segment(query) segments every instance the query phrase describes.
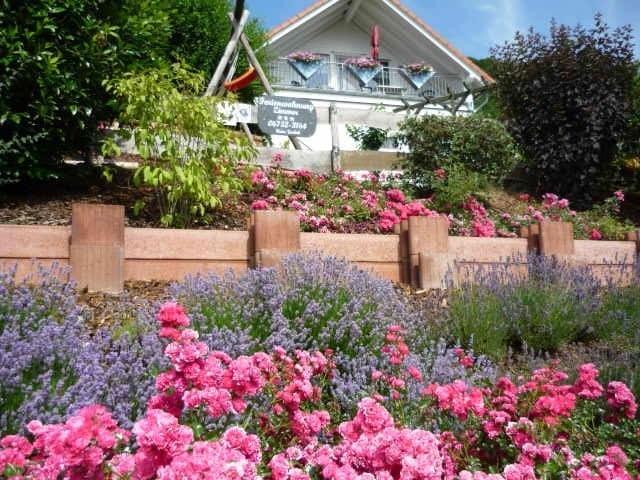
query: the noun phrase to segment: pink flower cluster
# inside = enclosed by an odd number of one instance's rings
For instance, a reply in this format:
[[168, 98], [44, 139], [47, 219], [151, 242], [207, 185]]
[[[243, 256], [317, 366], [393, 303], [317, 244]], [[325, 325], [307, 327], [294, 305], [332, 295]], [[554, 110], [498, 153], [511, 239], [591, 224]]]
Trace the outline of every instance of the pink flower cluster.
[[32, 443], [22, 436], [10, 435], [0, 440], [0, 474], [9, 466], [20, 470], [24, 477], [44, 480], [59, 478], [80, 479], [101, 478], [104, 461], [120, 446], [128, 443], [130, 434], [119, 427], [103, 406], [92, 405], [82, 409], [62, 424], [43, 425], [40, 421], [32, 421], [26, 427], [34, 438]]
[[384, 190], [381, 186], [377, 175], [369, 174], [361, 181], [342, 171], [328, 178], [303, 169], [292, 171], [285, 170], [275, 164], [265, 170], [259, 169], [251, 172], [248, 179], [252, 194], [250, 206], [252, 211], [285, 208], [297, 211], [303, 228], [323, 233], [334, 231], [351, 231], [350, 228], [363, 229], [368, 231], [391, 232], [397, 224], [411, 216], [439, 216], [436, 212], [429, 210], [420, 200], [408, 201], [404, 192], [396, 188]]
[[197, 341], [199, 333], [187, 328], [189, 321], [184, 311], [173, 303], [167, 303], [159, 310], [158, 319], [161, 325], [160, 335], [173, 341], [165, 348], [165, 355], [171, 360], [172, 368], [158, 376], [156, 380], [156, 389], [160, 392], [149, 400], [149, 408], [164, 410], [178, 418], [184, 409], [194, 409], [202, 406], [212, 418], [218, 418], [229, 413], [238, 414], [246, 409], [246, 399], [259, 393], [274, 370], [273, 362], [267, 354], [259, 352], [250, 357], [244, 356], [233, 359], [223, 352], [215, 351], [209, 352], [205, 343]]
[[323, 479], [330, 480], [398, 479], [429, 480], [438, 480], [442, 478], [443, 470], [438, 438], [431, 432], [419, 429], [395, 428], [393, 419], [387, 410], [372, 398], [364, 398], [358, 405], [358, 412], [353, 420], [342, 423], [338, 429], [342, 442], [333, 448], [324, 446], [316, 455], [316, 463], [322, 470]]
[[[576, 453], [582, 434], [600, 421], [615, 438], [629, 439], [630, 431], [615, 430], [630, 425], [637, 436], [637, 405], [633, 393], [622, 382], [598, 383], [599, 370], [592, 364], [581, 365], [574, 383], [554, 363], [533, 373], [531, 378], [515, 383], [505, 377], [485, 389], [457, 380], [447, 384], [425, 383], [419, 369], [408, 364], [412, 359], [401, 328], [395, 324], [387, 329], [382, 354], [390, 371], [373, 371], [373, 379], [392, 393], [386, 397], [376, 392], [360, 400], [355, 417], [334, 425], [328, 410], [337, 404], [325, 386], [334, 369], [330, 353], [297, 351], [292, 355], [277, 347], [270, 356], [261, 352], [232, 359], [223, 352], [209, 351], [192, 329], [184, 308], [173, 302], [163, 305], [158, 314], [161, 336], [169, 341], [165, 351], [172, 367], [157, 377], [158, 394], [150, 400], [145, 416], [129, 432], [120, 428], [103, 406], [94, 405], [81, 409], [62, 424], [44, 425], [36, 421], [28, 423], [29, 438], [13, 434], [0, 439], [0, 476], [40, 480], [60, 479], [201, 480], [312, 480], [534, 480], [538, 478], [566, 478], [572, 480], [636, 480], [640, 465], [626, 457], [635, 448], [608, 442], [597, 456], [586, 450]], [[463, 366], [472, 369], [477, 360], [460, 348], [454, 352]], [[410, 400], [412, 386], [421, 389], [417, 400]], [[437, 426], [437, 434], [414, 426], [419, 425]], [[240, 420], [251, 433], [231, 423]], [[574, 439], [569, 437], [571, 431], [579, 432]], [[389, 411], [398, 412], [397, 422]], [[240, 419], [226, 415], [243, 415]]]
[[494, 237], [496, 233], [495, 223], [490, 219], [484, 206], [474, 198], [470, 197], [463, 205], [464, 209], [470, 213], [472, 217], [471, 224], [471, 232], [472, 236], [481, 237]]

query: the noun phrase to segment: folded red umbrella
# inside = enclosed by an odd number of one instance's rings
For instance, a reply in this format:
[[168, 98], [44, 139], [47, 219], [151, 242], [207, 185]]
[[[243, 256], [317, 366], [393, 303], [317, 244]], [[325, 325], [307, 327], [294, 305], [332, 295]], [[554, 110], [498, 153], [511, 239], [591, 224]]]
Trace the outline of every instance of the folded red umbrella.
[[372, 29], [371, 36], [371, 50], [370, 54], [371, 58], [377, 61], [379, 59], [380, 49], [379, 51], [380, 34], [379, 25], [374, 25]]

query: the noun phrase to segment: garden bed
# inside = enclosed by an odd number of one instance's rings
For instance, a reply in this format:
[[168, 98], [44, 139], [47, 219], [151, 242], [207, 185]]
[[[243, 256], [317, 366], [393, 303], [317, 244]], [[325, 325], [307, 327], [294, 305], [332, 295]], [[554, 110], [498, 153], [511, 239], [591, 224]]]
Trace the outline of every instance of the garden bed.
[[[412, 295], [337, 259], [310, 255], [286, 257], [281, 270], [255, 270], [236, 276], [197, 275], [175, 284], [129, 284], [124, 297], [89, 296], [47, 274], [39, 286], [14, 285], [10, 275], [0, 274], [0, 368], [9, 373], [0, 378], [0, 434], [23, 433], [25, 437], [9, 436], [0, 441], [0, 467], [7, 474], [73, 470], [78, 478], [116, 478], [129, 471], [133, 479], [198, 478], [239, 478], [223, 472], [243, 468], [242, 478], [254, 480], [258, 471], [271, 480], [323, 478], [329, 480], [344, 478], [331, 470], [384, 473], [380, 478], [487, 480], [483, 472], [502, 473], [498, 480], [569, 477], [614, 469], [622, 479], [636, 477], [640, 452], [636, 399], [622, 379], [637, 391], [638, 362], [637, 337], [640, 307], [637, 283], [625, 289], [603, 287], [583, 272], [561, 268], [554, 262], [541, 261], [529, 281], [513, 275], [500, 285], [487, 274], [483, 286]], [[97, 321], [89, 321], [85, 305], [91, 307]], [[579, 328], [587, 322], [593, 324], [593, 333]], [[86, 443], [63, 440], [88, 438]], [[621, 344], [615, 334], [628, 337]]]
[[[494, 188], [478, 193], [459, 204], [449, 204], [436, 196], [426, 199], [412, 199], [402, 188], [398, 178], [367, 174], [357, 179], [348, 174], [320, 175], [304, 170], [289, 171], [278, 167], [277, 154], [272, 166], [265, 169], [255, 166], [238, 167], [235, 174], [242, 188], [234, 195], [218, 195], [222, 201], [220, 207], [205, 210], [203, 215], [194, 217], [188, 225], [170, 225], [175, 228], [246, 230], [246, 220], [252, 210], [269, 210], [286, 209], [298, 212], [302, 231], [344, 233], [391, 233], [401, 221], [412, 215], [445, 216], [450, 226], [450, 234], [459, 236], [514, 237], [519, 235], [521, 227], [543, 220], [562, 220], [573, 223], [576, 238], [599, 240], [625, 240], [626, 233], [634, 229], [631, 219], [636, 213], [635, 202], [625, 202], [625, 193], [619, 192], [584, 213], [573, 211], [568, 200], [547, 193], [540, 202], [529, 195], [513, 193]], [[132, 170], [110, 167], [107, 171], [112, 181], [107, 181], [102, 169], [79, 166], [68, 170], [56, 183], [8, 185], [0, 195], [0, 224], [69, 225], [71, 220], [71, 204], [76, 203], [101, 203], [125, 205], [126, 226], [139, 227], [164, 227], [153, 190], [147, 187], [134, 186]], [[144, 202], [144, 209], [137, 208], [138, 202]]]

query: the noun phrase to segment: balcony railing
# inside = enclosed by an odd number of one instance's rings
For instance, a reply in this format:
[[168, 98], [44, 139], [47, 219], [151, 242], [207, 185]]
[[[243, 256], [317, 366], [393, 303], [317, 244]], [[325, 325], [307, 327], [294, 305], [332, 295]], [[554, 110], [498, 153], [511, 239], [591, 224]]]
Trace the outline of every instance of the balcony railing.
[[346, 64], [327, 62], [322, 64], [319, 68], [310, 78], [306, 79], [284, 59], [280, 59], [267, 65], [268, 74], [274, 86], [285, 88], [304, 89], [335, 92], [336, 93], [356, 93], [371, 96], [378, 96], [396, 98], [417, 98], [426, 95], [433, 97], [437, 97], [464, 91], [463, 79], [454, 75], [443, 75], [437, 73], [419, 89], [410, 82], [399, 68], [386, 67], [370, 82], [365, 87]]

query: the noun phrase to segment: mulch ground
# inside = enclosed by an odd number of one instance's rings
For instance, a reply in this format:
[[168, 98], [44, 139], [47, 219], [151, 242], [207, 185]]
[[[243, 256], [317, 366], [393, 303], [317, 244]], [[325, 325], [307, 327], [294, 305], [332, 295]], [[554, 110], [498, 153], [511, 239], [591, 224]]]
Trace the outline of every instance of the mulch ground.
[[[97, 169], [79, 169], [64, 176], [64, 180], [50, 181], [38, 183], [3, 186], [0, 196], [0, 224], [65, 226], [71, 224], [71, 212], [73, 203], [95, 203], [125, 205], [125, 225], [132, 227], [163, 227], [159, 222], [160, 214], [155, 208], [154, 193], [151, 189], [142, 189], [133, 185], [130, 170], [120, 169], [116, 171], [113, 181], [107, 182]], [[246, 206], [241, 202], [228, 200], [223, 208], [210, 215], [203, 224], [194, 224], [189, 228], [206, 229], [242, 230], [246, 228]], [[147, 207], [138, 215], [133, 214], [133, 206], [139, 200], [145, 201]]]
[[93, 328], [99, 328], [123, 323], [130, 319], [135, 318], [136, 311], [140, 308], [150, 306], [169, 299], [167, 293], [169, 282], [153, 281], [131, 281], [125, 282], [124, 291], [120, 294], [90, 293], [85, 290], [77, 293], [77, 303], [84, 308], [84, 319]]

